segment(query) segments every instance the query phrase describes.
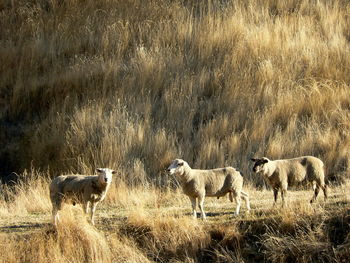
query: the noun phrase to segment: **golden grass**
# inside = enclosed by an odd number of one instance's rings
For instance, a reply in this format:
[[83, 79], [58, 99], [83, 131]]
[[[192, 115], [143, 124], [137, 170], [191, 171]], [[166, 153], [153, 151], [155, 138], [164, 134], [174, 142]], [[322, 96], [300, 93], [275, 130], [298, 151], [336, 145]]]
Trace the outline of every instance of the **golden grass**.
[[[50, 0], [3, 0], [0, 7], [0, 175], [15, 171], [25, 178], [13, 188], [1, 185], [0, 210], [1, 236], [0, 251], [9, 251], [0, 260], [7, 262], [222, 262], [292, 262], [334, 262], [349, 261], [348, 212], [349, 197], [350, 123], [350, 32], [349, 5], [347, 1], [281, 0], [195, 1], [141, 0]], [[252, 197], [252, 213], [247, 215], [243, 204], [241, 217], [231, 218], [232, 205], [226, 198], [206, 200], [205, 207], [209, 214], [207, 222], [194, 221], [189, 217], [190, 203], [177, 187], [179, 183], [163, 171], [174, 157], [184, 158], [195, 168], [209, 168], [231, 165], [242, 171], [248, 191]], [[254, 188], [263, 185], [262, 178], [251, 173], [250, 157], [267, 156], [272, 159], [294, 157], [302, 155], [314, 155], [324, 160], [329, 180], [343, 183], [333, 188], [331, 201], [324, 206], [321, 201], [310, 207], [311, 191], [290, 191], [287, 198], [289, 206], [286, 210], [272, 209], [272, 192]], [[96, 167], [111, 167], [119, 174], [105, 201], [98, 208], [96, 229], [88, 225], [79, 207], [66, 207], [63, 212], [66, 224], [57, 233], [49, 227], [51, 205], [48, 196], [48, 178], [63, 173], [92, 173]]]
[[55, 232], [51, 226], [44, 226], [38, 231], [28, 234], [23, 234], [19, 236], [13, 235], [2, 235], [2, 249], [7, 252], [2, 256], [2, 262], [90, 262], [111, 262], [111, 251], [106, 239], [103, 234], [98, 231], [84, 221], [75, 221], [65, 216], [62, 221], [62, 225]]
[[1, 204], [0, 215], [2, 217], [6, 217], [16, 215], [21, 216], [25, 216], [32, 213], [42, 212], [51, 210], [51, 204], [49, 196], [49, 191], [48, 187], [50, 182], [47, 178], [47, 174], [32, 170], [29, 172], [25, 171], [21, 176], [22, 180], [14, 186], [9, 186], [3, 185], [1, 190], [1, 194], [0, 203]]
[[48, 185], [43, 183], [39, 172], [31, 171], [35, 174], [26, 182], [28, 187], [21, 187], [7, 191], [14, 193], [9, 200], [0, 202], [0, 249], [7, 252], [1, 258], [2, 262], [188, 262], [240, 262], [255, 261], [288, 262], [292, 261], [305, 262], [336, 262], [349, 259], [349, 222], [349, 180], [344, 184], [331, 188], [329, 199], [325, 204], [321, 195], [315, 204], [310, 205], [309, 201], [312, 195], [312, 190], [288, 191], [286, 210], [281, 208], [281, 202], [273, 207], [273, 195], [271, 190], [257, 190], [250, 186], [247, 190], [251, 197], [252, 213], [246, 213], [246, 206], [242, 205], [241, 213], [238, 217], [233, 216], [235, 205], [226, 198], [207, 198], [205, 204], [207, 215], [207, 221], [192, 218], [190, 202], [186, 196], [178, 190], [167, 189], [162, 191], [157, 188], [131, 187], [124, 183], [114, 182], [106, 199], [98, 207], [96, 214], [96, 228], [89, 223], [80, 206], [66, 205], [60, 213], [61, 221], [57, 230], [51, 225], [51, 206], [38, 206], [34, 209], [33, 203], [26, 202], [25, 195], [28, 199], [39, 200], [45, 204], [49, 202]]
[[348, 173], [349, 145], [350, 65], [348, 5], [346, 1], [310, 1], [287, 0], [245, 1], [177, 1], [155, 0], [145, 2], [137, 0], [67, 1], [5, 1], [1, 6], [1, 35], [0, 120], [2, 124], [0, 158], [2, 172], [22, 171], [30, 165], [57, 173], [68, 172], [90, 173], [98, 166], [108, 166], [118, 169], [129, 185], [155, 183], [159, 185], [173, 184], [162, 171], [173, 157], [182, 157], [195, 167], [205, 168], [232, 165], [239, 168], [254, 184], [262, 184], [261, 180], [250, 176], [249, 157], [265, 155], [273, 159], [315, 154], [325, 161], [328, 173], [334, 175], [339, 179]]

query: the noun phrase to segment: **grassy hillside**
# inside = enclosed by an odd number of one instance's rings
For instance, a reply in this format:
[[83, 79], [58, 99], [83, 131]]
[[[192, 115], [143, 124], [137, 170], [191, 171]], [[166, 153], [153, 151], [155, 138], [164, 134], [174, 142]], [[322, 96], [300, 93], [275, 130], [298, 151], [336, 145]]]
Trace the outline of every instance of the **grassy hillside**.
[[[277, 262], [349, 262], [350, 248], [349, 172], [350, 164], [350, 3], [344, 0], [217, 0], [1, 0], [0, 5], [0, 179], [15, 171], [23, 180], [13, 186], [0, 185], [0, 262]], [[190, 217], [190, 205], [175, 181], [163, 171], [175, 157], [182, 157], [194, 168], [209, 168], [231, 165], [242, 171], [245, 179], [244, 187], [251, 196], [252, 212], [247, 215], [243, 204], [241, 216], [232, 218], [234, 207], [226, 198], [206, 200], [205, 207], [208, 213], [208, 221], [194, 220]], [[272, 208], [272, 192], [258, 187], [264, 180], [251, 172], [250, 157], [288, 158], [301, 155], [313, 155], [323, 159], [329, 180], [339, 184], [330, 184], [330, 200], [324, 204], [321, 196], [315, 205], [310, 206], [311, 190], [288, 191], [288, 209]], [[97, 228], [88, 224], [79, 207], [66, 207], [62, 213], [63, 222], [56, 232], [49, 223], [51, 206], [48, 196], [49, 178], [61, 173], [92, 173], [96, 167], [110, 167], [118, 172], [106, 200], [97, 209]]]
[[2, 175], [32, 167], [59, 172], [90, 172], [97, 166], [108, 166], [116, 168], [127, 177], [137, 180], [167, 180], [161, 172], [172, 158], [180, 155], [193, 166], [202, 168], [232, 165], [239, 168], [253, 181], [258, 180], [250, 177], [249, 157], [265, 155], [273, 159], [312, 154], [325, 161], [328, 173], [337, 176], [348, 173], [349, 165], [350, 51], [349, 47], [350, 31], [349, 5], [347, 1], [307, 1], [287, 0], [253, 1], [140, 1], [136, 0], [66, 1], [53, 0], [5, 1], [0, 6], [0, 73], [0, 124], [0, 164]]

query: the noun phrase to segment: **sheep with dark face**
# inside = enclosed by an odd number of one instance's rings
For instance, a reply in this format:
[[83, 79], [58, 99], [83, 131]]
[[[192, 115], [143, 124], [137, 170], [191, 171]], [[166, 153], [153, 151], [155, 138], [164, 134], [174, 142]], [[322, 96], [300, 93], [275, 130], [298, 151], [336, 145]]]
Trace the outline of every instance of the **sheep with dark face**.
[[276, 203], [279, 189], [281, 190], [282, 206], [284, 206], [288, 186], [291, 186], [297, 184], [305, 184], [309, 182], [313, 184], [314, 195], [310, 202], [314, 202], [316, 199], [320, 189], [323, 189], [325, 201], [327, 198], [327, 186], [325, 185], [324, 164], [320, 159], [312, 156], [303, 156], [298, 158], [277, 160], [270, 160], [266, 157], [260, 158], [253, 158], [251, 159], [254, 163], [253, 171], [257, 174], [262, 174], [266, 182], [272, 187], [274, 194], [274, 204]]
[[182, 186], [184, 193], [190, 198], [192, 205], [193, 215], [196, 219], [196, 200], [198, 197], [198, 204], [201, 214], [202, 219], [206, 218], [203, 205], [204, 203], [205, 196], [216, 197], [220, 197], [229, 193], [230, 199], [232, 202], [234, 197], [237, 204], [235, 215], [238, 215], [240, 210], [241, 202], [241, 196], [246, 202], [248, 212], [250, 208], [249, 198], [248, 194], [242, 191], [243, 181], [243, 177], [235, 168], [231, 167], [220, 168], [208, 170], [204, 170], [192, 169], [187, 162], [181, 159], [175, 159], [169, 167], [167, 171], [171, 174], [175, 174], [178, 178]]
[[112, 176], [116, 171], [106, 168], [99, 168], [95, 171], [99, 174], [95, 176], [71, 175], [62, 175], [53, 179], [50, 185], [50, 197], [53, 209], [52, 210], [53, 224], [56, 226], [59, 219], [58, 211], [62, 209], [63, 203], [70, 201], [75, 205], [75, 203], [81, 203], [86, 214], [88, 213], [90, 202], [91, 204], [91, 212], [90, 216], [91, 222], [94, 226], [94, 215], [97, 204], [104, 199], [112, 180]]

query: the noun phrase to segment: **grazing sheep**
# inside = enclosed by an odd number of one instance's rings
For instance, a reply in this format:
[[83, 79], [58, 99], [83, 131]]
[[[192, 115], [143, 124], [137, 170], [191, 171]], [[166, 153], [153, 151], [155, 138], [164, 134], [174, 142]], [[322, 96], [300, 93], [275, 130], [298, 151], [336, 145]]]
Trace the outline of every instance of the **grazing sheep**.
[[89, 208], [89, 203], [91, 203], [91, 222], [94, 226], [94, 213], [98, 202], [103, 200], [105, 197], [112, 180], [112, 176], [116, 171], [106, 168], [97, 168], [96, 170], [98, 174], [97, 176], [68, 175], [62, 175], [53, 179], [50, 185], [50, 196], [53, 208], [52, 210], [53, 224], [56, 226], [59, 219], [58, 211], [62, 209], [63, 203], [69, 200], [75, 205], [76, 202], [83, 204], [84, 211], [87, 215]]
[[265, 181], [273, 188], [274, 196], [274, 204], [276, 204], [279, 189], [281, 189], [282, 207], [284, 206], [288, 186], [291, 186], [295, 184], [305, 184], [311, 181], [313, 185], [314, 195], [310, 202], [314, 202], [316, 200], [320, 187], [323, 190], [325, 199], [327, 199], [327, 186], [325, 185], [324, 164], [320, 159], [312, 156], [304, 156], [291, 159], [274, 160], [272, 161], [265, 157], [256, 159], [254, 158], [250, 159], [255, 163], [253, 169], [254, 173], [261, 173], [264, 177]]
[[239, 214], [241, 202], [241, 196], [246, 202], [248, 212], [250, 208], [249, 198], [248, 194], [242, 191], [243, 182], [243, 178], [240, 173], [240, 172], [231, 167], [220, 168], [208, 170], [204, 170], [192, 169], [187, 162], [181, 159], [175, 159], [167, 170], [171, 175], [176, 174], [179, 180], [182, 185], [183, 191], [191, 200], [193, 212], [193, 215], [196, 219], [196, 198], [198, 198], [198, 204], [201, 214], [202, 219], [206, 218], [203, 205], [204, 203], [205, 196], [220, 197], [229, 193], [230, 199], [233, 202], [233, 195], [237, 204], [235, 215]]

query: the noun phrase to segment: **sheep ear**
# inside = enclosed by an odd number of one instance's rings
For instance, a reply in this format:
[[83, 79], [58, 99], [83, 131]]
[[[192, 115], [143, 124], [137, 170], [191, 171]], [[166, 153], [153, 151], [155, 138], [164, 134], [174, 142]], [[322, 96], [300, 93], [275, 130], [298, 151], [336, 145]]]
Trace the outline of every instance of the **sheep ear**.
[[113, 175], [117, 173], [115, 172], [117, 171], [113, 170], [111, 172]]
[[256, 162], [257, 160], [258, 159], [252, 158], [251, 157], [251, 161]]
[[179, 165], [177, 166], [183, 166], [185, 164], [182, 162], [177, 164]]
[[100, 168], [98, 168], [95, 170], [99, 173], [102, 173], [104, 171]]
[[263, 163], [267, 163], [268, 161], [269, 160], [265, 159], [264, 158]]

